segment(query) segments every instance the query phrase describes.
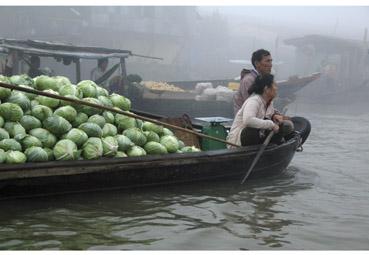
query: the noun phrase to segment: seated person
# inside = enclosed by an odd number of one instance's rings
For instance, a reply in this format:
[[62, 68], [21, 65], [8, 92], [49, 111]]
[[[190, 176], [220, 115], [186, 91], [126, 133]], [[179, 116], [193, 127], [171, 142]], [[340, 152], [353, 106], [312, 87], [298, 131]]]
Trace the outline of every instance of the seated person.
[[[98, 59], [97, 68], [96, 66], [93, 70], [92, 68], [91, 74], [90, 76], [91, 80], [96, 82], [99, 78], [103, 76], [107, 70], [108, 64], [108, 58], [100, 58], [102, 59]], [[101, 85], [106, 88], [108, 84], [108, 81], [106, 80], [102, 82], [98, 85]]]
[[37, 56], [32, 56], [30, 59], [30, 68], [28, 72], [28, 75], [32, 78], [36, 77], [37, 76], [43, 75], [43, 72], [39, 69], [40, 67], [40, 58]]
[[227, 141], [238, 145], [245, 146], [261, 144], [267, 136], [268, 130], [274, 130], [276, 133], [270, 142], [279, 144], [283, 141], [283, 137], [289, 134], [294, 130], [292, 121], [289, 120], [289, 117], [279, 114], [273, 107], [273, 100], [277, 94], [277, 87], [274, 81], [274, 76], [270, 74], [264, 74], [266, 75], [256, 77], [255, 82], [249, 89], [249, 94], [251, 95], [244, 103], [236, 115], [227, 138]]

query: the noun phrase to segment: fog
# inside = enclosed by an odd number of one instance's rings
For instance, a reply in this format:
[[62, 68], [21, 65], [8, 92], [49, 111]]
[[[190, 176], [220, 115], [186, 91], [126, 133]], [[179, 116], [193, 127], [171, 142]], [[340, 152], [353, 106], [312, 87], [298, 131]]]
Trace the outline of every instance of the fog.
[[[139, 74], [144, 80], [173, 81], [231, 79], [239, 76], [241, 68], [251, 68], [250, 59], [252, 52], [260, 48], [265, 48], [271, 52], [274, 62], [274, 72], [278, 80], [287, 79], [292, 76], [302, 76], [317, 72], [324, 72], [324, 81], [303, 90], [306, 96], [316, 97], [316, 94], [338, 92], [368, 87], [369, 65], [368, 46], [369, 6], [201, 6], [64, 6], [60, 7], [54, 6], [45, 7], [39, 6], [1, 6], [0, 11], [0, 38], [31, 39], [68, 43], [76, 45], [95, 46], [130, 50], [134, 53], [148, 56], [159, 57], [164, 60], [157, 60], [131, 56], [127, 60], [127, 74]], [[63, 65], [50, 59], [43, 59], [40, 65], [50, 67], [55, 73], [75, 79], [75, 73], [73, 65]], [[81, 67], [82, 79], [89, 79], [90, 72], [96, 65], [96, 61], [84, 60]]]

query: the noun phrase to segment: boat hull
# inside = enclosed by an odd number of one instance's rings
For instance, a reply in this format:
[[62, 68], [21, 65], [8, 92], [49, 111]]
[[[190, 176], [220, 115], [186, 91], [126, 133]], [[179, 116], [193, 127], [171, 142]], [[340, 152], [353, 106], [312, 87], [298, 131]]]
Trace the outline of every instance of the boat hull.
[[[217, 179], [229, 179], [240, 180], [246, 172], [260, 147], [256, 146], [251, 148], [228, 149], [215, 151], [179, 154], [173, 154], [162, 156], [153, 156], [77, 161], [34, 163], [29, 163], [21, 165], [7, 165], [0, 166], [0, 200], [24, 197], [43, 196], [58, 194], [85, 192], [97, 190], [127, 189], [141, 187], [167, 185], [188, 182], [198, 182]], [[293, 157], [299, 142], [298, 135], [286, 143], [278, 146], [269, 146], [264, 152], [250, 176], [250, 179], [276, 175], [282, 172], [289, 164]]]

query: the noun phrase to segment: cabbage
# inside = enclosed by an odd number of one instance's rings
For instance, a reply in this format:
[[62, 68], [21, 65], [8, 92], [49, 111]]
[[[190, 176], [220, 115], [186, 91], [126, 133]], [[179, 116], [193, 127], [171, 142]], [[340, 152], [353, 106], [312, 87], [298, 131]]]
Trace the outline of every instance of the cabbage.
[[52, 161], [56, 158], [54, 158], [53, 150], [50, 148], [43, 148], [45, 152], [46, 152], [48, 157], [48, 161]]
[[[60, 106], [65, 106], [69, 105], [73, 107], [75, 110], [80, 111], [80, 110], [82, 107], [83, 106], [77, 103], [72, 102], [64, 100], [60, 100]], [[65, 95], [64, 97], [76, 100], [80, 100], [81, 99], [74, 95]]]
[[[9, 97], [11, 93], [11, 90], [6, 88], [0, 87], [0, 100], [3, 100]], [[0, 82], [1, 82], [9, 84], [11, 83], [8, 77], [1, 75], [0, 76]]]
[[179, 146], [180, 151], [183, 147], [185, 147], [185, 145], [183, 141], [182, 140], [178, 140]]
[[[21, 92], [30, 100], [32, 100], [36, 98], [37, 96], [38, 95], [33, 93]], [[19, 87], [21, 87], [34, 90], [34, 88], [30, 86], [26, 85], [19, 85]], [[35, 91], [37, 91], [36, 89]]]
[[104, 88], [101, 87], [97, 85], [96, 88], [96, 93], [97, 97], [102, 96], [108, 97], [109, 96], [109, 92]]
[[74, 127], [77, 127], [83, 123], [87, 122], [88, 118], [88, 116], [84, 113], [79, 112], [78, 114], [77, 112], [77, 115], [75, 119], [72, 123], [73, 128]]
[[13, 91], [6, 101], [10, 103], [13, 103], [20, 106], [24, 112], [31, 108], [31, 104], [29, 99], [23, 92], [17, 91]]
[[121, 151], [126, 151], [135, 145], [134, 144], [128, 137], [127, 137], [123, 135], [117, 135], [116, 138], [118, 142], [118, 150]]
[[20, 122], [22, 126], [23, 126], [26, 131], [28, 131], [35, 128], [40, 128], [42, 125], [40, 120], [33, 116], [29, 115], [25, 115], [21, 118]]
[[95, 124], [97, 123], [85, 122], [87, 123], [82, 123], [78, 128], [82, 130], [90, 137], [99, 137], [99, 139], [102, 135], [102, 130], [99, 125]]
[[154, 132], [159, 135], [159, 136], [163, 134], [163, 126], [160, 126], [148, 121], [145, 121], [143, 124], [142, 129], [145, 131], [150, 131]]
[[5, 151], [13, 150], [14, 151], [22, 151], [22, 149], [21, 144], [14, 139], [4, 139], [0, 141], [0, 148], [4, 150]]
[[77, 146], [73, 141], [66, 139], [62, 139], [56, 143], [53, 149], [54, 156], [56, 160], [74, 160], [78, 158]]
[[23, 150], [24, 150], [33, 146], [42, 147], [42, 143], [37, 137], [30, 135], [26, 135], [22, 137], [19, 137], [21, 138], [16, 137], [16, 140], [21, 143]]
[[113, 136], [117, 135], [117, 128], [113, 125], [109, 123], [106, 123], [103, 128], [102, 131], [102, 137]]
[[98, 100], [99, 100], [101, 104], [107, 107], [113, 107], [113, 104], [109, 98], [105, 96], [98, 96]]
[[31, 109], [35, 106], [41, 104], [36, 100], [31, 100]]
[[127, 157], [127, 154], [121, 151], [117, 151], [116, 156], [115, 154], [115, 158]]
[[105, 118], [103, 116], [96, 114], [91, 116], [90, 116], [88, 120], [88, 122], [94, 123], [99, 125], [102, 129], [104, 127], [105, 123]]
[[110, 157], [115, 156], [115, 155], [118, 150], [118, 144], [117, 139], [111, 136], [107, 136], [109, 137], [102, 138], [103, 151], [103, 155], [106, 156]]
[[26, 130], [24, 129], [22, 125], [16, 122], [6, 122], [4, 125], [4, 129], [8, 132], [10, 137], [13, 138], [18, 135], [24, 135], [26, 134]]
[[0, 116], [0, 127], [3, 127], [4, 126], [4, 122], [5, 122], [3, 117]]
[[[36, 97], [36, 100], [42, 105], [48, 106], [48, 107], [53, 109], [58, 107], [60, 103], [60, 100], [58, 99], [45, 96], [42, 96], [40, 95]], [[59, 95], [59, 93], [55, 91], [49, 89], [49, 90], [42, 91], [50, 94]]]
[[42, 105], [34, 105], [36, 106], [32, 107], [31, 114], [35, 117], [41, 121], [42, 121], [51, 116], [52, 116], [53, 112], [49, 107]]
[[169, 136], [174, 136], [174, 134], [171, 130], [167, 128], [163, 128], [163, 132], [162, 136], [171, 135]]
[[159, 155], [162, 154], [167, 154], [168, 152], [166, 148], [166, 147], [159, 143], [157, 142], [151, 141], [147, 143], [146, 143], [144, 147], [144, 148], [148, 155], [149, 154]]
[[85, 159], [95, 159], [100, 158], [103, 154], [103, 147], [102, 142], [100, 138], [92, 137], [91, 136], [83, 145], [82, 154]]
[[3, 163], [6, 159], [6, 152], [2, 149], [0, 149], [0, 163]]
[[129, 99], [121, 95], [119, 95], [115, 93], [113, 93], [110, 97], [110, 99], [115, 107], [119, 107], [117, 108], [127, 111], [129, 111], [131, 107], [131, 103]]
[[54, 78], [43, 75], [39, 76], [35, 79], [35, 87], [39, 90], [41, 91], [46, 90], [51, 90], [58, 91], [58, 85]]
[[113, 113], [108, 111], [104, 111], [103, 113], [103, 117], [105, 118], [106, 123], [114, 124], [115, 120], [114, 114]]
[[53, 77], [56, 83], [58, 88], [60, 88], [66, 85], [71, 85], [71, 83], [69, 79], [67, 77], [63, 76], [55, 76]]
[[62, 117], [55, 115], [50, 117], [49, 117], [43, 121], [43, 127], [52, 133], [57, 136], [60, 136], [69, 131], [72, 127], [72, 126], [67, 120]]
[[86, 133], [82, 130], [81, 129], [73, 128], [64, 136], [63, 137], [64, 139], [68, 139], [72, 141], [79, 147], [81, 146], [87, 141], [88, 137]]
[[39, 162], [48, 161], [48, 155], [46, 151], [42, 148], [38, 146], [34, 146], [26, 149], [24, 153], [25, 153], [28, 162]]
[[147, 142], [153, 141], [156, 142], [160, 142], [160, 138], [158, 134], [152, 131], [144, 131], [144, 133], [147, 139]]
[[87, 80], [82, 80], [84, 81], [80, 81], [77, 85], [77, 88], [82, 92], [83, 96], [83, 98], [95, 98], [97, 94], [96, 87], [97, 86], [93, 81]]
[[5, 162], [8, 164], [18, 164], [25, 163], [27, 159], [25, 154], [19, 151], [15, 151], [11, 150], [6, 153], [6, 157]]
[[127, 129], [136, 127], [136, 123], [135, 119], [121, 114], [116, 114], [115, 119], [115, 124], [117, 127], [119, 132], [120, 132]]
[[77, 111], [71, 106], [67, 105], [68, 106], [64, 106], [60, 107], [54, 111], [54, 114], [64, 118], [65, 119], [70, 122], [72, 122], [76, 119], [77, 115]]
[[21, 107], [13, 103], [4, 103], [0, 105], [0, 115], [7, 121], [16, 121], [14, 122], [20, 121], [23, 116], [23, 111]]
[[165, 146], [168, 152], [171, 153], [177, 152], [177, 151], [179, 148], [179, 144], [177, 138], [173, 136], [169, 135], [164, 135], [166, 136], [162, 136], [160, 140], [160, 143]]
[[127, 151], [127, 155], [130, 157], [135, 156], [142, 156], [146, 155], [146, 152], [142, 147], [138, 146], [134, 146]]
[[[98, 108], [92, 107], [86, 105], [82, 105], [80, 111], [88, 115], [89, 116], [96, 114], [98, 114], [102, 113], [102, 110]], [[82, 100], [87, 102], [99, 105], [101, 105], [100, 100], [99, 102], [96, 98], [86, 97], [88, 98], [83, 98]]]
[[9, 78], [10, 82], [15, 85], [28, 85], [33, 86], [33, 82], [32, 78], [31, 78], [26, 74], [22, 74], [20, 75], [14, 75]]
[[61, 86], [58, 91], [61, 96], [65, 96], [70, 95], [68, 96], [73, 96], [77, 97], [74, 99], [81, 99], [83, 96], [82, 92], [76, 88], [78, 87], [72, 84], [67, 84], [62, 86]]
[[41, 141], [43, 146], [41, 147], [53, 148], [56, 142], [56, 137], [51, 133], [47, 130], [42, 128], [37, 128], [29, 131], [29, 134], [36, 137]]
[[4, 130], [6, 129], [0, 128], [0, 140], [7, 139], [11, 138], [10, 137], [8, 131]]
[[147, 140], [145, 135], [144, 134], [140, 129], [136, 128], [132, 128], [125, 130], [123, 133], [123, 135], [127, 136], [135, 145], [142, 146], [146, 143]]

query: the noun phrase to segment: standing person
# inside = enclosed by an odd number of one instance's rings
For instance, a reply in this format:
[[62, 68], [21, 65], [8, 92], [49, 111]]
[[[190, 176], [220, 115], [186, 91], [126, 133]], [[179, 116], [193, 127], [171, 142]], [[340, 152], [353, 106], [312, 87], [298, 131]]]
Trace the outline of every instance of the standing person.
[[[257, 75], [261, 75], [270, 74], [272, 69], [272, 59], [271, 55], [269, 51], [262, 49], [258, 49], [260, 50], [255, 51], [252, 55], [251, 61], [254, 68], [251, 72], [243, 75], [240, 82], [240, 86], [233, 99], [234, 107], [234, 114], [236, 115], [238, 111], [242, 106], [245, 101], [249, 95], [248, 90], [254, 82]], [[241, 74], [242, 77], [242, 71]]]
[[38, 56], [31, 56], [30, 61], [30, 68], [28, 72], [28, 75], [32, 78], [42, 75], [43, 75], [43, 73], [40, 69], [40, 57]]
[[15, 74], [14, 69], [14, 68], [16, 64], [16, 58], [17, 54], [16, 51], [12, 50], [10, 50], [8, 56], [6, 57], [5, 64], [4, 68], [3, 73], [5, 76], [11, 76]]
[[[98, 59], [97, 67], [93, 68], [91, 72], [91, 79], [92, 81], [96, 81], [105, 74], [106, 71], [108, 66], [108, 58], [100, 58], [102, 59]], [[108, 82], [107, 80], [106, 80], [102, 82], [98, 85], [101, 85], [105, 87], [107, 86]]]
[[274, 81], [274, 76], [270, 74], [266, 74], [257, 76], [253, 85], [249, 88], [248, 92], [250, 95], [237, 113], [233, 122], [228, 136], [226, 141], [239, 145], [244, 146], [261, 144], [267, 135], [265, 130], [272, 130], [276, 132], [271, 141], [273, 143], [279, 143], [283, 142], [283, 137], [289, 134], [293, 131], [293, 124], [286, 115], [284, 116], [276, 112], [273, 106], [273, 100], [277, 94], [277, 87]]

